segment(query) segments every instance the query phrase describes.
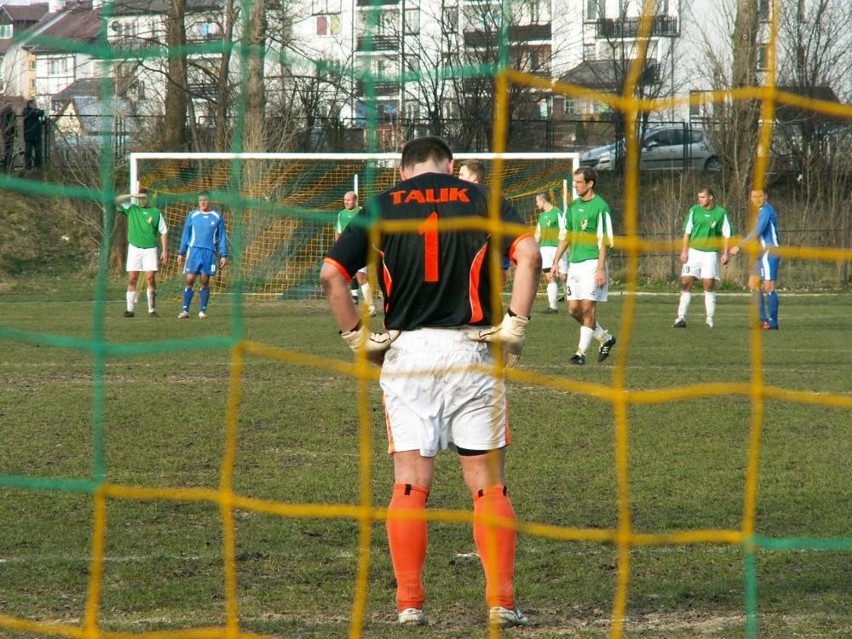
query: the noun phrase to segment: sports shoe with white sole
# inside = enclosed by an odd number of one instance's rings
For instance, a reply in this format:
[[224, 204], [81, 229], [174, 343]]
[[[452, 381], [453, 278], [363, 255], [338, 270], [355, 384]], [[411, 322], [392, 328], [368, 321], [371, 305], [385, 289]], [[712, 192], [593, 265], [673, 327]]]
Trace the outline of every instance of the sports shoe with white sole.
[[601, 344], [599, 351], [598, 360], [599, 363], [607, 359], [612, 349], [616, 345], [616, 340], [615, 336], [610, 336], [610, 338]]
[[585, 355], [578, 353], [574, 355], [568, 360], [570, 365], [585, 365]]
[[206, 319], [207, 317], [207, 315], [205, 311], [200, 311], [198, 314], [198, 318], [201, 319]]
[[489, 617], [490, 623], [503, 627], [507, 627], [525, 625], [529, 623], [528, 618], [517, 608], [510, 609], [498, 606], [490, 608]]
[[186, 310], [182, 311], [181, 311], [178, 316], [178, 319], [187, 319], [189, 318], [189, 314], [188, 311], [184, 311]]
[[706, 326], [709, 328], [714, 328], [714, 321], [712, 317], [708, 316], [707, 315], [705, 322]]
[[413, 608], [407, 608], [398, 613], [398, 623], [402, 625], [426, 625], [426, 618], [424, 613], [421, 609]]
[[674, 321], [673, 326], [673, 328], [686, 328], [686, 323], [684, 318], [683, 317], [679, 317]]

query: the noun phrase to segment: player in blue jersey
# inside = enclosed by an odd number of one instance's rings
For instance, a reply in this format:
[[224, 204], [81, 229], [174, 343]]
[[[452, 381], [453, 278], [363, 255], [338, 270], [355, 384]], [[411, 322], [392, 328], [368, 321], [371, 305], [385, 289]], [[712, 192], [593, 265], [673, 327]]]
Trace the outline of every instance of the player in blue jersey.
[[772, 250], [780, 246], [777, 214], [774, 208], [768, 201], [766, 191], [754, 189], [751, 193], [752, 204], [758, 209], [756, 222], [754, 228], [742, 241], [740, 245], [732, 247], [730, 254], [735, 255], [744, 246], [755, 239], [759, 241], [761, 249], [752, 272], [749, 277], [748, 286], [757, 309], [762, 330], [775, 330], [779, 329], [778, 316], [779, 302], [775, 284], [780, 263], [780, 256]]
[[201, 192], [198, 198], [198, 208], [190, 211], [187, 216], [183, 231], [178, 257], [178, 266], [183, 265], [183, 272], [186, 276], [186, 284], [183, 296], [182, 310], [178, 316], [179, 320], [189, 318], [189, 310], [193, 295], [193, 289], [196, 277], [200, 278], [199, 298], [200, 302], [198, 318], [206, 319], [210, 293], [209, 286], [210, 277], [215, 276], [217, 272], [217, 250], [219, 255], [218, 268], [224, 268], [228, 263], [228, 246], [223, 215], [219, 212], [211, 208], [209, 193]]
[[[382, 366], [380, 383], [384, 396], [385, 419], [393, 461], [394, 485], [386, 525], [390, 553], [397, 584], [396, 600], [399, 624], [425, 624], [423, 571], [427, 547], [426, 501], [433, 484], [436, 455], [445, 448], [455, 451], [474, 506], [473, 536], [486, 576], [485, 596], [491, 624], [504, 626], [525, 624], [528, 620], [516, 607], [513, 587], [516, 543], [515, 513], [506, 486], [504, 462], [510, 439], [503, 378], [497, 372], [495, 359], [513, 367], [520, 355], [542, 265], [538, 246], [519, 214], [506, 200], [500, 197], [500, 217], [507, 229], [497, 242], [484, 228], [490, 196], [487, 187], [454, 177], [452, 151], [441, 138], [429, 136], [411, 140], [403, 146], [400, 173], [402, 181], [375, 197], [359, 214], [359, 223], [349, 224], [324, 260], [320, 278], [341, 335], [348, 345]], [[360, 323], [358, 311], [348, 292], [352, 275], [369, 261], [373, 251], [377, 259], [385, 305], [385, 332], [374, 333]], [[491, 250], [510, 257], [516, 269], [509, 305], [502, 320], [501, 298], [493, 298]], [[370, 226], [389, 222], [372, 235]], [[491, 343], [502, 346], [503, 355], [489, 347]], [[498, 525], [486, 520], [496, 517], [507, 523]]]

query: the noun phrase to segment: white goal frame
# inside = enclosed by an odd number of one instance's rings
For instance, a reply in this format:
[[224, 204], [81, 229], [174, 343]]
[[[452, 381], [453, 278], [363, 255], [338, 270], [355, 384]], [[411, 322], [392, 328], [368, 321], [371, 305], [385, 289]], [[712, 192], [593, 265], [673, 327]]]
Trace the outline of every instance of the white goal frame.
[[[290, 153], [238, 152], [132, 152], [129, 157], [129, 171], [130, 189], [134, 192], [138, 191], [139, 161], [160, 159], [169, 160], [289, 160], [301, 161], [308, 160], [354, 160], [363, 161], [376, 160], [392, 162], [399, 162], [401, 156], [400, 152], [362, 153]], [[579, 168], [579, 153], [573, 152], [477, 152], [473, 153], [454, 153], [455, 162], [467, 160], [493, 161], [499, 158], [504, 161], [519, 160], [562, 160], [571, 163], [571, 174]], [[576, 195], [573, 191], [573, 185], [566, 180], [563, 184], [563, 211], [569, 202], [569, 190], [573, 199]]]

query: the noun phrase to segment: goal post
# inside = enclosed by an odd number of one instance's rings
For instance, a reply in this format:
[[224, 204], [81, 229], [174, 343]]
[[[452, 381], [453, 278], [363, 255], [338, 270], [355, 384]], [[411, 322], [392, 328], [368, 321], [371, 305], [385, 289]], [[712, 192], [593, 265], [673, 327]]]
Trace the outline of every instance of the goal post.
[[[211, 284], [216, 292], [230, 289], [238, 270], [242, 294], [254, 296], [303, 299], [322, 297], [317, 278], [323, 257], [333, 242], [333, 229], [345, 192], [356, 190], [362, 203], [399, 181], [400, 153], [232, 153], [142, 152], [129, 154], [129, 189], [147, 187], [156, 194], [154, 202], [163, 212], [169, 227], [169, 248], [173, 255], [177, 252], [187, 211], [195, 207], [198, 192], [209, 191], [214, 207], [224, 212], [236, 268], [226, 269]], [[486, 185], [500, 184], [501, 191], [529, 224], [536, 223], [535, 194], [550, 191], [554, 201], [567, 198], [566, 179], [579, 165], [578, 153], [528, 153], [456, 153], [456, 165], [465, 160], [481, 160], [487, 167]], [[166, 295], [178, 294], [183, 282], [174, 259], [161, 269], [159, 287]]]

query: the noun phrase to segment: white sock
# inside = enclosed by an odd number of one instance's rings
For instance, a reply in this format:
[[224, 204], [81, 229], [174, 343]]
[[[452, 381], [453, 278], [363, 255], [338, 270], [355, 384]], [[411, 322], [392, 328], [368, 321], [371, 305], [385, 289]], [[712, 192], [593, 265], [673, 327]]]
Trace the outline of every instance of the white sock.
[[149, 288], [147, 291], [148, 308], [150, 313], [155, 310], [156, 291]]
[[374, 301], [372, 291], [369, 283], [365, 282], [364, 284], [360, 285], [360, 289], [364, 299], [370, 308], [374, 307]]
[[682, 291], [680, 297], [677, 318], [684, 318], [686, 317], [691, 300], [691, 292], [687, 291]]
[[593, 337], [600, 343], [602, 344], [612, 336], [597, 322], [593, 333]]
[[712, 318], [714, 317], [716, 304], [716, 295], [715, 291], [705, 291], [704, 294], [705, 305], [706, 313], [707, 317]]
[[580, 326], [580, 338], [577, 352], [584, 355], [591, 342], [594, 335], [594, 330], [590, 328], [585, 326]]
[[547, 283], [546, 289], [548, 302], [550, 308], [556, 309], [557, 307], [558, 285], [556, 281], [552, 281]]
[[126, 291], [126, 298], [127, 310], [130, 312], [134, 312], [135, 308], [136, 300], [136, 291]]

